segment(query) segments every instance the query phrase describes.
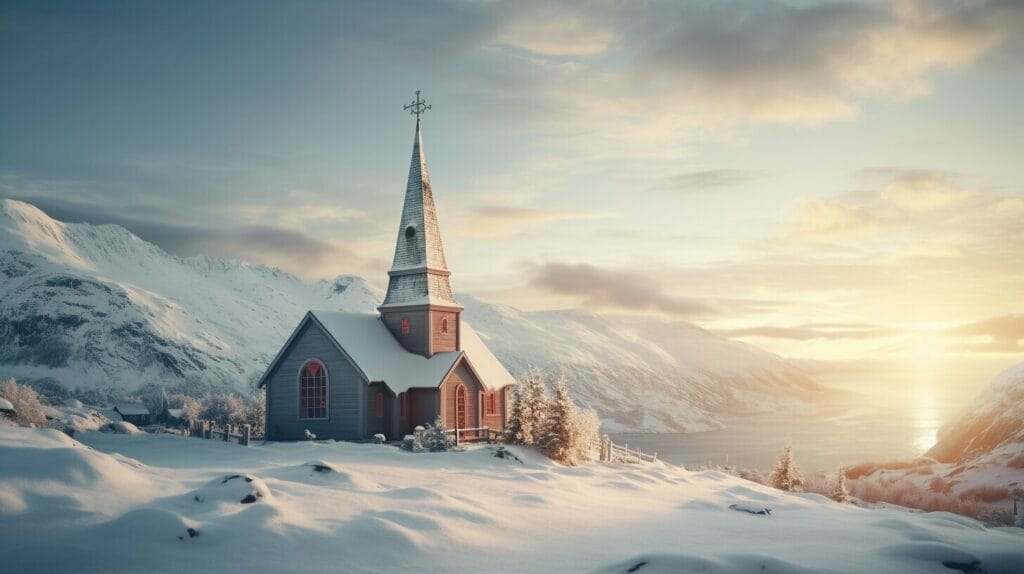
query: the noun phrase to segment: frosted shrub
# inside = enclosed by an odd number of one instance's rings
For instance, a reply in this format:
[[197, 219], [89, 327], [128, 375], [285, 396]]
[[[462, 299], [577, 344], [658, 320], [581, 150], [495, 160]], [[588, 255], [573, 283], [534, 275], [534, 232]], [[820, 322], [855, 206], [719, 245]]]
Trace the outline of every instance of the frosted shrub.
[[787, 446], [779, 457], [775, 467], [769, 478], [769, 484], [773, 487], [785, 491], [798, 492], [802, 489], [804, 480], [803, 476], [797, 467], [793, 459], [791, 447]]
[[212, 395], [204, 399], [201, 417], [203, 419], [212, 421], [218, 425], [237, 424], [243, 422], [246, 417], [245, 407], [239, 398], [234, 395], [225, 393], [221, 394]]
[[0, 383], [0, 396], [11, 402], [16, 412], [13, 419], [16, 423], [24, 425], [41, 425], [46, 423], [46, 419], [44, 409], [35, 390], [29, 386], [17, 384], [12, 377]]
[[1004, 487], [998, 487], [986, 485], [978, 485], [962, 491], [961, 498], [980, 502], [993, 502], [1008, 499], [1010, 495], [1008, 489]]
[[263, 390], [257, 389], [246, 407], [245, 422], [251, 426], [251, 433], [253, 437], [261, 437], [265, 436], [266, 394]]
[[454, 440], [444, 432], [443, 423], [439, 414], [433, 424], [427, 424], [423, 432], [421, 441], [423, 449], [433, 452], [440, 452], [450, 450], [454, 445]]

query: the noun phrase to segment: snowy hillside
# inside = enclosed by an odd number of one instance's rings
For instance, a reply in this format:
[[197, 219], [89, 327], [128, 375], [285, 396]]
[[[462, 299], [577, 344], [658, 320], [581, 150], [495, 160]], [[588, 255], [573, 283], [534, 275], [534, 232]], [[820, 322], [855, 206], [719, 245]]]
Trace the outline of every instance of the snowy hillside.
[[878, 485], [908, 484], [920, 492], [919, 497], [925, 498], [934, 493], [953, 495], [965, 501], [1005, 511], [1012, 507], [1012, 499], [1024, 496], [1024, 363], [1020, 363], [999, 374], [986, 390], [958, 416], [940, 429], [938, 441], [920, 460], [884, 463], [866, 463], [852, 469], [852, 473]]
[[942, 427], [939, 432], [937, 443], [926, 455], [943, 462], [963, 462], [993, 451], [1002, 446], [1016, 444], [1024, 451], [1024, 363], [1020, 363], [1006, 370], [994, 379], [987, 389], [966, 409], [955, 419]]
[[81, 443], [55, 430], [0, 427], [0, 561], [5, 571], [27, 574], [49, 572], [108, 573], [131, 572], [590, 572], [654, 574], [672, 572], [877, 573], [985, 572], [989, 574], [1016, 573], [1024, 560], [1024, 529], [989, 529], [970, 519], [946, 513], [914, 513], [893, 509], [866, 510], [811, 494], [788, 494], [717, 472], [692, 472], [673, 466], [596, 464], [563, 468], [525, 449], [514, 449], [520, 460], [494, 457], [494, 447], [471, 447], [465, 452], [411, 454], [390, 446], [346, 443], [276, 443], [247, 447], [216, 441], [170, 435], [78, 433]]
[[[308, 308], [373, 312], [382, 294], [359, 277], [345, 276], [309, 284], [279, 270], [238, 261], [202, 257], [180, 259], [116, 226], [60, 223], [23, 201], [3, 200], [0, 210], [0, 375], [28, 381], [51, 378], [68, 387], [94, 388], [106, 393], [125, 393], [147, 384], [193, 389], [248, 389]], [[467, 308], [464, 316], [515, 374], [530, 366], [566, 375], [583, 403], [598, 410], [609, 430], [697, 430], [716, 427], [716, 415], [774, 408], [820, 391], [801, 371], [777, 357], [748, 345], [723, 339], [687, 323], [612, 320], [576, 311], [530, 313], [484, 303], [466, 295], [458, 296]]]

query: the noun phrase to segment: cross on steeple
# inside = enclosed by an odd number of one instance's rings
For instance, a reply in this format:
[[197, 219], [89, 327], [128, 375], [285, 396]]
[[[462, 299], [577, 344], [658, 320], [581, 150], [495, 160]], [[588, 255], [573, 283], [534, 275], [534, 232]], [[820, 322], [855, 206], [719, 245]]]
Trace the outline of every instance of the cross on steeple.
[[426, 101], [420, 98], [421, 90], [415, 90], [416, 98], [409, 104], [403, 106], [403, 110], [410, 110], [410, 114], [416, 115], [417, 119], [419, 123], [419, 116], [427, 110], [432, 109], [431, 105], [426, 104]]

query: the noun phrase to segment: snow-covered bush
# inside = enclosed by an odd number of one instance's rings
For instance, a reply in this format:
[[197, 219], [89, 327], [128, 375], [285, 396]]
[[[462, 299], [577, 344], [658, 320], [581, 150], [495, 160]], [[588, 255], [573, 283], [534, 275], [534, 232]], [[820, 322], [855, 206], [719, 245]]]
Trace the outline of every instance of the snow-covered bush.
[[209, 396], [204, 399], [202, 404], [201, 419], [213, 421], [216, 425], [238, 424], [244, 422], [246, 417], [245, 407], [242, 402], [237, 396], [231, 394], [223, 393]]
[[802, 489], [804, 480], [803, 476], [794, 462], [791, 447], [787, 446], [779, 457], [773, 470], [769, 478], [769, 485], [780, 490], [792, 492], [798, 492]]
[[1010, 498], [1010, 494], [1008, 488], [988, 485], [977, 485], [964, 490], [960, 494], [961, 498], [981, 502], [994, 502]]
[[266, 392], [261, 389], [257, 389], [252, 396], [246, 408], [245, 422], [251, 426], [251, 432], [253, 437], [261, 437], [265, 436], [266, 409]]
[[45, 410], [35, 390], [29, 386], [17, 384], [12, 377], [0, 383], [0, 396], [11, 402], [15, 410], [13, 419], [16, 423], [24, 425], [41, 425], [46, 423]]
[[427, 424], [422, 434], [421, 442], [423, 449], [433, 452], [438, 452], [450, 450], [454, 445], [454, 439], [448, 436], [444, 431], [443, 423], [439, 415], [433, 424]]
[[316, 440], [317, 436], [316, 434], [312, 432], [308, 429], [304, 429], [304, 434], [305, 440], [309, 441], [313, 441]]

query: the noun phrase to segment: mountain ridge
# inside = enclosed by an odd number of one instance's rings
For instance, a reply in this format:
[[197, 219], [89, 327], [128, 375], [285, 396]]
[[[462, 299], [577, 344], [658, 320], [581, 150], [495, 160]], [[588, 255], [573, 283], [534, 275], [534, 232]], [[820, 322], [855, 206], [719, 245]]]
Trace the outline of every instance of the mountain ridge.
[[[172, 255], [118, 226], [58, 222], [28, 203], [7, 199], [0, 206], [0, 286], [5, 294], [0, 304], [0, 376], [14, 376], [25, 380], [54, 379], [66, 386], [91, 388], [112, 394], [151, 384], [194, 392], [248, 389], [308, 309], [321, 308], [373, 313], [383, 293], [354, 274], [307, 283], [282, 270], [241, 260], [206, 256], [182, 257]], [[611, 318], [581, 311], [524, 311], [459, 294], [465, 316], [514, 375], [533, 367], [566, 377], [581, 405], [597, 409], [608, 430], [672, 431], [717, 429], [719, 416], [798, 404], [822, 390], [806, 374], [783, 359], [744, 343], [730, 341], [685, 322], [668, 323], [642, 318]]]

